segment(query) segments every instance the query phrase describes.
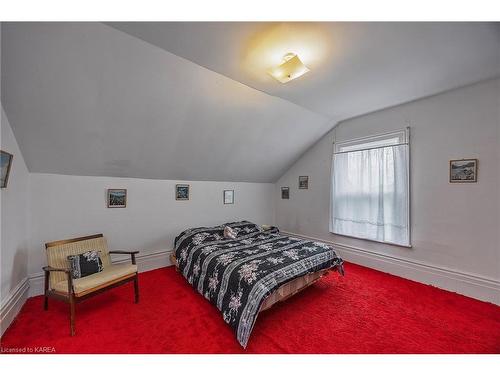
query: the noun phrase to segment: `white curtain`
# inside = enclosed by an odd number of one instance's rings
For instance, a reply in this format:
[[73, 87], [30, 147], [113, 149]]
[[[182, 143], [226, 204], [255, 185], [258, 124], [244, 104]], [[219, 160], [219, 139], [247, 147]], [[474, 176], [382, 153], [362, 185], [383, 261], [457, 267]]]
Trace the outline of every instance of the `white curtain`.
[[409, 238], [408, 152], [407, 144], [363, 150], [334, 154], [332, 169], [332, 194], [330, 226], [330, 231], [339, 234], [408, 246]]

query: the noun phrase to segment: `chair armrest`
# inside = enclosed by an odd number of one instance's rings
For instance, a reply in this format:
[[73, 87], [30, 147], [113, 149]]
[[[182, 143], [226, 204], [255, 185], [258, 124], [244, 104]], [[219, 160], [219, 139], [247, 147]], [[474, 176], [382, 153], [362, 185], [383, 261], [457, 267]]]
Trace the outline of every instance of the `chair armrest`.
[[68, 274], [71, 274], [70, 269], [64, 268], [56, 268], [49, 266], [45, 266], [41, 268], [46, 272], [64, 272]]
[[68, 294], [71, 295], [73, 291], [73, 277], [70, 269], [66, 268], [56, 268], [49, 266], [47, 266], [42, 267], [42, 268], [45, 273], [45, 292], [46, 294], [49, 287], [49, 276], [50, 272], [63, 272], [67, 274], [68, 290]]
[[138, 251], [109, 251], [109, 254], [127, 254], [131, 256], [131, 261], [134, 266], [136, 264], [136, 260], [135, 256], [140, 252]]

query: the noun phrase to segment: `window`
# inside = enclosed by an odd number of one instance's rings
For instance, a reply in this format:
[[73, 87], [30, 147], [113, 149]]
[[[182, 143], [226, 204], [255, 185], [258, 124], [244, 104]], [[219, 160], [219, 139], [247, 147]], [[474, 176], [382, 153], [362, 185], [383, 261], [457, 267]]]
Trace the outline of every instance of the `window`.
[[332, 187], [330, 229], [331, 233], [406, 246], [410, 246], [409, 203], [409, 129], [400, 131], [337, 143], [335, 142], [332, 169]]

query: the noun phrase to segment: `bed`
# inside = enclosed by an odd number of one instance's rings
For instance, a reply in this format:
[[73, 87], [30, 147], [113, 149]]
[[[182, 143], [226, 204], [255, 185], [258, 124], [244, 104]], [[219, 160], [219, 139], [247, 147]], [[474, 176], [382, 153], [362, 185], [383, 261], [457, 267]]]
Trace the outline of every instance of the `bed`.
[[[194, 288], [221, 311], [224, 321], [232, 327], [241, 346], [246, 348], [257, 317], [259, 313], [286, 299], [315, 282], [331, 270], [337, 271], [343, 275], [343, 261], [337, 255], [332, 247], [324, 243], [282, 235], [276, 227], [271, 227], [266, 230], [248, 221], [240, 221], [213, 227], [198, 227], [185, 230], [176, 237], [172, 261], [179, 271]], [[224, 237], [224, 227], [229, 227], [236, 238]]]

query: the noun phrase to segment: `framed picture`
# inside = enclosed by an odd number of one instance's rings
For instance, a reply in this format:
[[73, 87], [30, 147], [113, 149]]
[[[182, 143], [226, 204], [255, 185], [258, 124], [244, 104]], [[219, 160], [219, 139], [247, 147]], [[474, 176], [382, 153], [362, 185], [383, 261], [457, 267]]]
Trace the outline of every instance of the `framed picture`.
[[289, 187], [281, 187], [281, 198], [284, 199], [289, 199]]
[[12, 154], [0, 150], [0, 155], [1, 177], [1, 182], [0, 188], [5, 188], [7, 187], [8, 179], [10, 172], [13, 156]]
[[127, 190], [125, 189], [108, 189], [108, 208], [124, 208], [126, 207], [127, 197]]
[[223, 193], [223, 203], [226, 204], [234, 204], [234, 190], [224, 190]]
[[298, 188], [301, 189], [308, 189], [308, 176], [299, 176], [299, 184]]
[[477, 173], [478, 159], [461, 159], [459, 160], [450, 160], [450, 176], [449, 174], [450, 183], [466, 183], [477, 182]]
[[175, 199], [178, 200], [189, 200], [189, 193], [190, 185], [186, 184], [176, 184], [175, 189]]

